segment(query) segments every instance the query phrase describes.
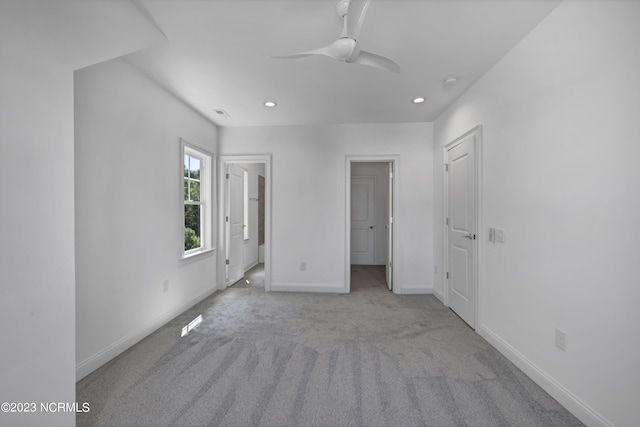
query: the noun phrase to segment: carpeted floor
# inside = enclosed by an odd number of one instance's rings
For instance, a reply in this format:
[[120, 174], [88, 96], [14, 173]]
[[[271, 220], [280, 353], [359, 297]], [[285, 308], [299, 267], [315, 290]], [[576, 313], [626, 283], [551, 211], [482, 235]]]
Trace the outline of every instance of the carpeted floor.
[[[384, 281], [384, 267], [353, 267], [352, 272], [352, 293], [345, 295], [297, 293], [265, 293], [262, 288], [260, 268], [255, 269], [241, 282], [206, 299], [77, 384], [77, 402], [90, 402], [91, 412], [77, 414], [77, 426], [494, 426], [580, 426], [580, 422], [488, 344], [434, 297], [429, 295], [399, 296], [387, 291]], [[181, 329], [201, 313], [204, 321], [186, 336], [181, 338]]]

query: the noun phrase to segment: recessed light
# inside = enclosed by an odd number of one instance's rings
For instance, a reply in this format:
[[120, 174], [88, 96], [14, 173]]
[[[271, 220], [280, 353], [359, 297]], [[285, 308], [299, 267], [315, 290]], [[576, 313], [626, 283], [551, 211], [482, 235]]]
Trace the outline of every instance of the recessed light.
[[277, 103], [273, 101], [268, 101], [264, 102], [264, 105], [269, 108], [273, 108], [277, 106]]
[[426, 99], [423, 97], [417, 97], [412, 100], [412, 102], [415, 104], [419, 104], [425, 102]]

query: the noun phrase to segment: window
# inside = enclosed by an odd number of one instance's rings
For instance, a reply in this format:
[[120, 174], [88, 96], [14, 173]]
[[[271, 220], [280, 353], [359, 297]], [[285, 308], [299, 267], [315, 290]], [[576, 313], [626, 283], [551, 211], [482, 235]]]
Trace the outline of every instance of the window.
[[213, 227], [212, 216], [213, 208], [212, 203], [213, 173], [212, 169], [213, 163], [211, 155], [187, 143], [182, 140], [182, 164], [183, 220], [184, 234], [182, 254], [183, 258], [210, 250], [212, 246], [213, 238], [212, 233]]
[[244, 190], [244, 240], [248, 240], [250, 237], [249, 228], [250, 208], [249, 179], [249, 174], [246, 170], [243, 172]]

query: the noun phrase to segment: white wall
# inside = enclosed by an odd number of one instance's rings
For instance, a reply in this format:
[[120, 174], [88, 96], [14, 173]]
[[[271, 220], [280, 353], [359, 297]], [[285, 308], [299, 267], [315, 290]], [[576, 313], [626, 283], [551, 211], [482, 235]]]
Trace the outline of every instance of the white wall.
[[[346, 155], [396, 154], [400, 156], [399, 182], [400, 186], [398, 228], [399, 247], [397, 261], [396, 291], [413, 292], [428, 292], [432, 289], [431, 276], [424, 271], [432, 271], [432, 189], [433, 172], [432, 125], [427, 123], [411, 124], [373, 124], [294, 127], [272, 127], [220, 128], [220, 153], [226, 155], [272, 153], [272, 290], [285, 290], [343, 292], [345, 276], [346, 190]], [[299, 269], [300, 261], [307, 261], [307, 269], [303, 271]]]
[[[105, 8], [103, 4], [89, 4], [76, 10], [71, 2], [38, 2], [23, 0], [0, 2], [0, 324], [3, 328], [0, 354], [0, 402], [75, 402], [74, 172], [73, 69], [141, 48], [154, 37], [132, 11], [134, 6], [127, 2]], [[42, 413], [34, 413], [0, 413], [0, 424], [14, 426], [75, 425], [75, 412]]]
[[[75, 109], [76, 154], [75, 159], [76, 223], [76, 319], [78, 376], [85, 375], [216, 289], [216, 259], [213, 253], [184, 261], [180, 261], [183, 232], [181, 221], [182, 161], [180, 151], [180, 137], [210, 152], [217, 152], [217, 130], [214, 125], [138, 73], [123, 60], [118, 59], [76, 71], [75, 76]], [[164, 282], [169, 280], [169, 289], [164, 293]]]
[[258, 202], [254, 199], [258, 199], [258, 175], [265, 176], [265, 167], [264, 163], [248, 163], [239, 165], [248, 172], [249, 186], [249, 197], [255, 200], [249, 201], [249, 239], [244, 241], [243, 252], [244, 263], [245, 271], [256, 265], [259, 261], [258, 252]]
[[[73, 120], [72, 69], [57, 57], [59, 46], [39, 40], [12, 46], [11, 40], [27, 37], [29, 26], [22, 30], [11, 23], [11, 17], [0, 13], [0, 198], [2, 205], [0, 213], [0, 322], [3, 331], [0, 364], [1, 379], [0, 398], [1, 402], [75, 402], [74, 369], [74, 275], [73, 146]], [[9, 414], [1, 413], [0, 423], [6, 425], [45, 425], [52, 422], [73, 425], [75, 414], [44, 415], [40, 414]]]
[[[435, 122], [434, 182], [436, 204], [434, 217], [436, 265], [443, 266], [442, 146], [480, 123], [484, 127], [483, 228], [479, 233], [481, 251], [480, 332], [589, 425], [634, 426], [640, 419], [640, 373], [638, 369], [640, 302], [640, 191], [640, 169], [637, 163], [640, 152], [640, 3], [615, 1], [563, 2], [531, 33]], [[488, 243], [488, 230], [490, 226], [506, 228], [506, 244]], [[568, 333], [566, 353], [554, 346], [555, 327]], [[441, 293], [445, 287], [441, 267], [434, 284]]]
[[372, 162], [353, 162], [351, 168], [351, 177], [375, 177], [374, 210], [374, 264], [381, 265], [386, 265], [388, 249], [388, 229], [386, 228], [388, 221], [389, 202], [388, 198], [389, 190], [388, 163]]

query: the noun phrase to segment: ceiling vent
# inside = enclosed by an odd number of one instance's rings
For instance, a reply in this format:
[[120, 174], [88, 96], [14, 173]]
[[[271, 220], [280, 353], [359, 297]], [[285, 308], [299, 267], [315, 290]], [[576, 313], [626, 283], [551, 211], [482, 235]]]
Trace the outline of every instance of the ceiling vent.
[[221, 109], [213, 109], [214, 113], [219, 117], [230, 118], [230, 116], [225, 110]]

